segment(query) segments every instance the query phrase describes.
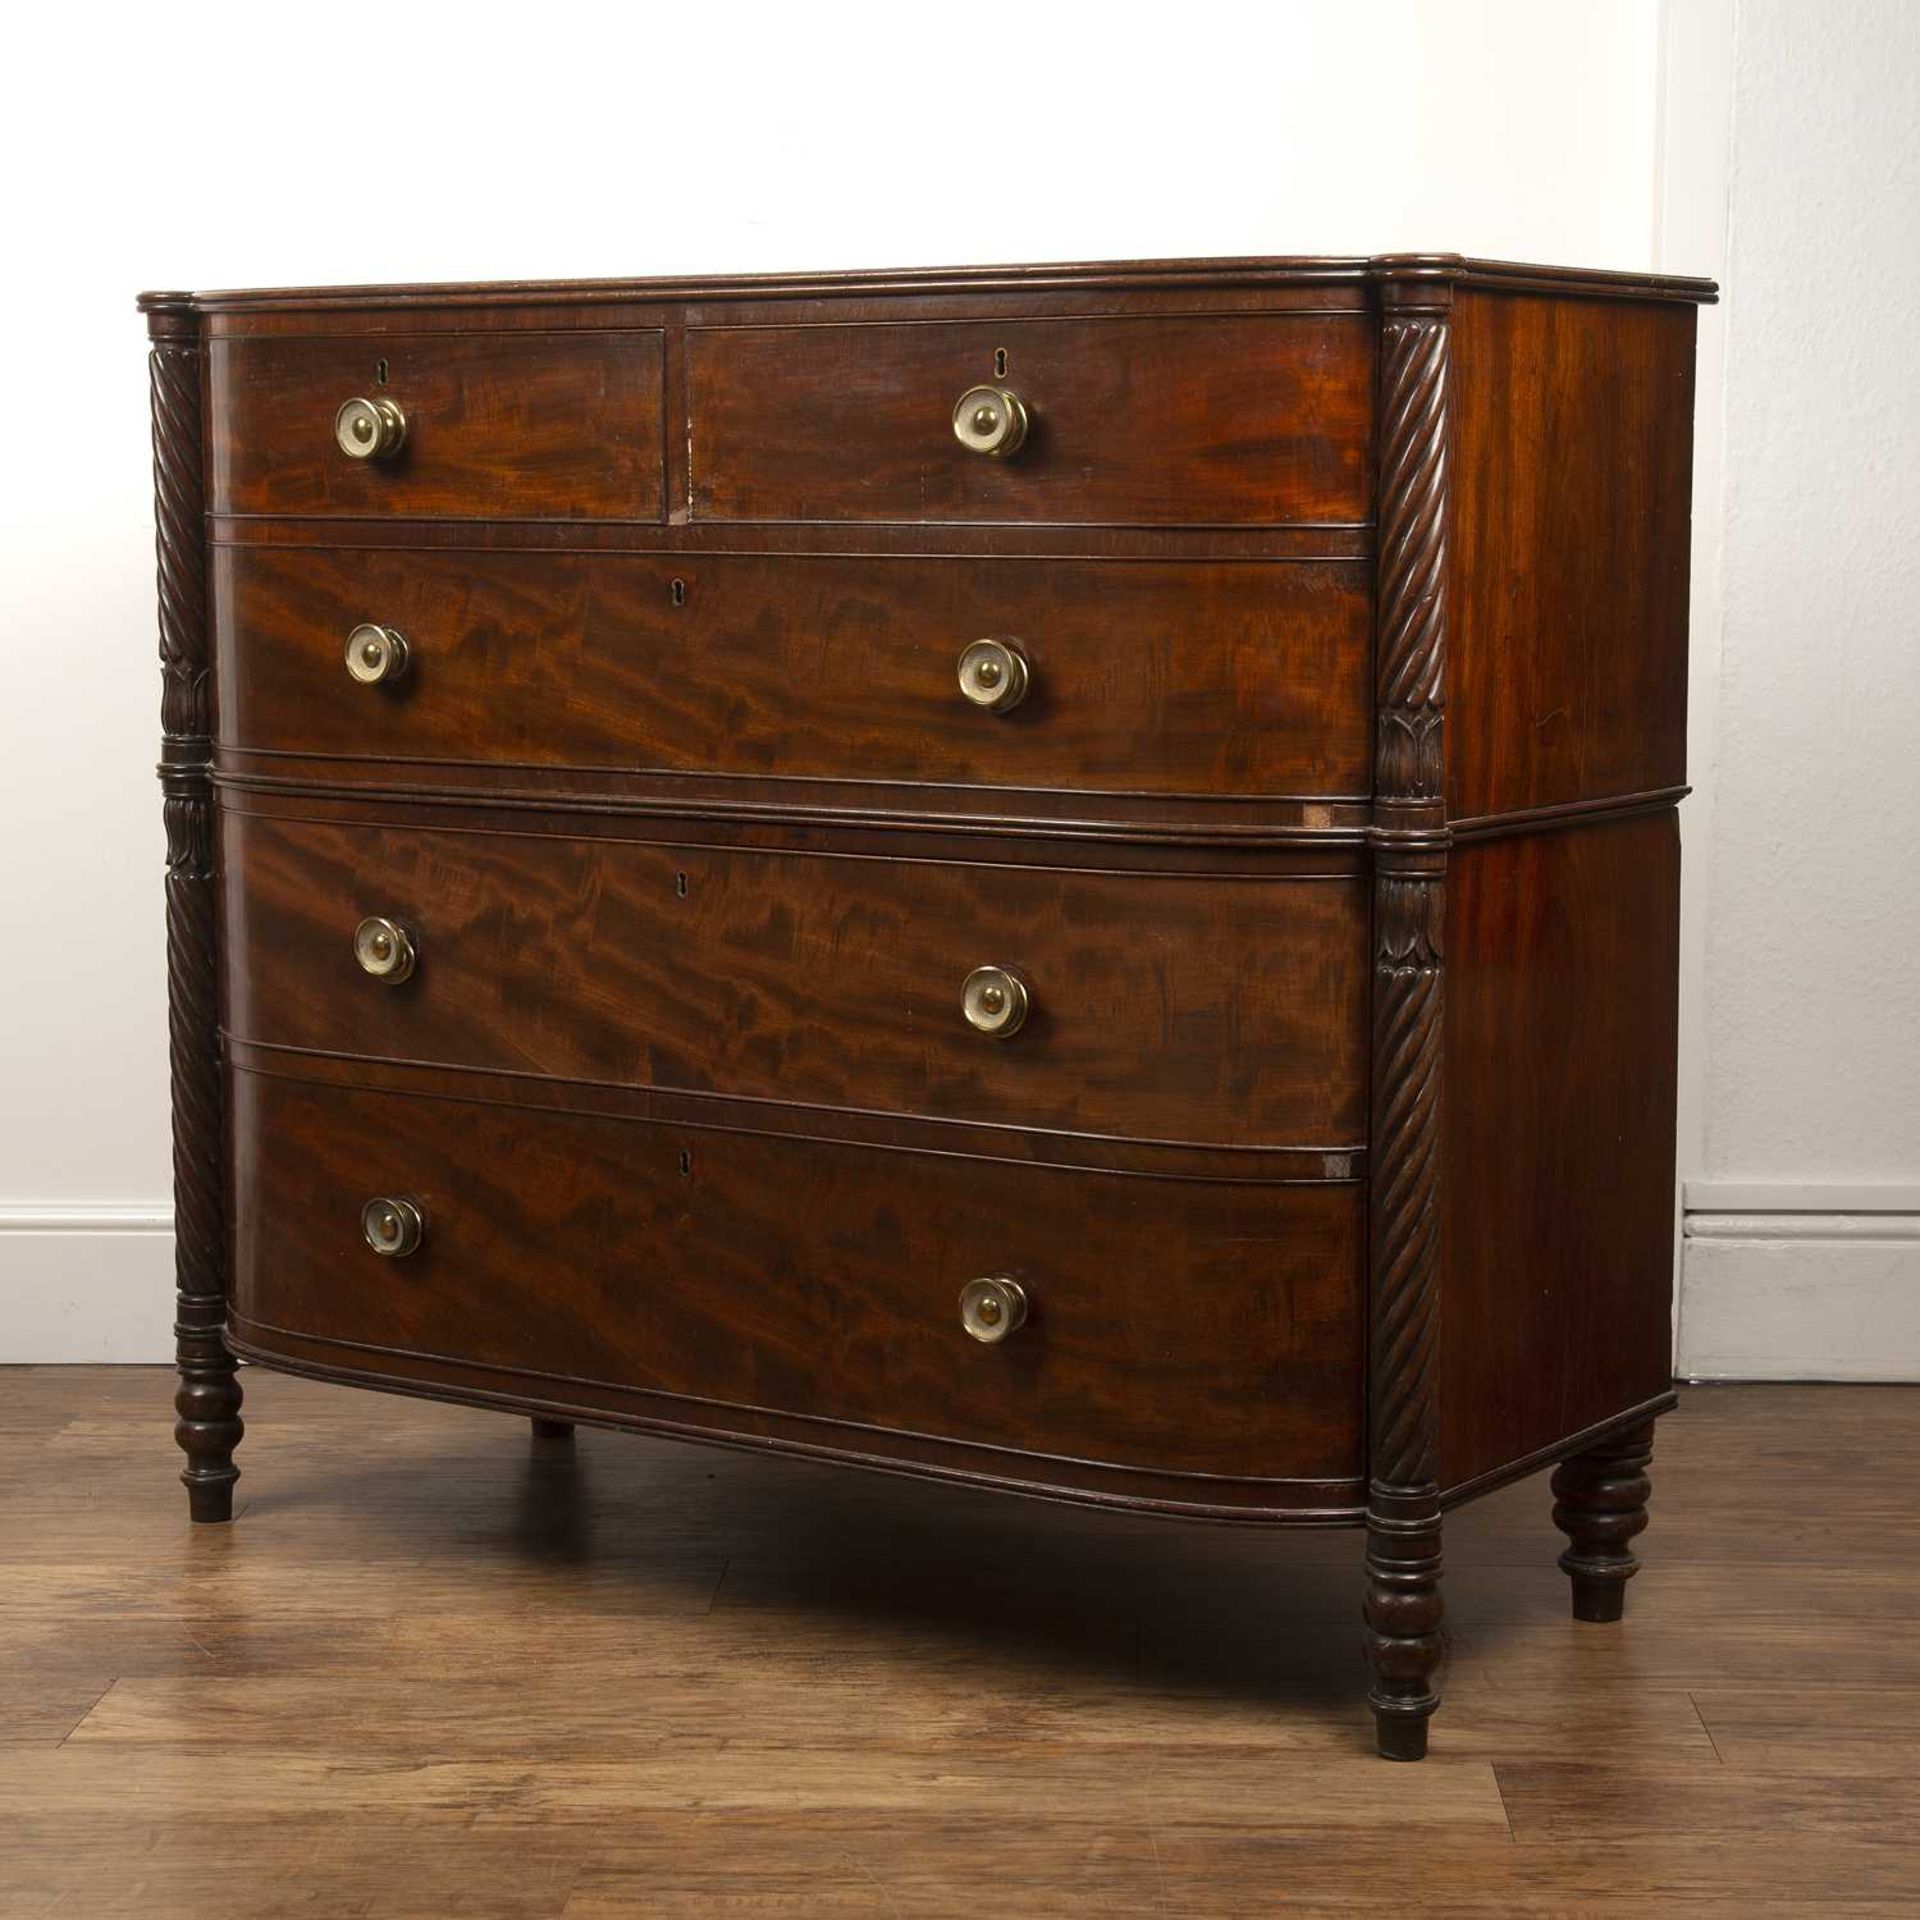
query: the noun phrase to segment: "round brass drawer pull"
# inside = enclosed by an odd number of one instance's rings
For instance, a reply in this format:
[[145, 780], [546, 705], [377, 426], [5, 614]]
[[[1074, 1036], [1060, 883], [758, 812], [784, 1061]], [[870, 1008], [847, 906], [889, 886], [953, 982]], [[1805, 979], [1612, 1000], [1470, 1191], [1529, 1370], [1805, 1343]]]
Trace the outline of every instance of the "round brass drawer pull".
[[997, 966], [984, 966], [971, 971], [963, 983], [962, 1011], [969, 1024], [979, 1032], [1002, 1040], [1012, 1037], [1026, 1021], [1031, 1005], [1029, 990], [1023, 980], [1011, 970]]
[[342, 452], [356, 460], [382, 460], [391, 458], [401, 450], [407, 436], [407, 422], [401, 408], [393, 401], [384, 397], [371, 400], [355, 396], [345, 402], [336, 413], [335, 428], [336, 442]]
[[361, 1214], [361, 1228], [366, 1244], [375, 1254], [388, 1258], [402, 1258], [415, 1252], [423, 1238], [425, 1225], [423, 1213], [415, 1201], [402, 1197], [379, 1196], [366, 1201]]
[[998, 1344], [1019, 1328], [1027, 1319], [1028, 1305], [1026, 1293], [1018, 1282], [1006, 1275], [971, 1279], [961, 1290], [959, 1301], [962, 1325], [967, 1334], [983, 1344]]
[[974, 705], [992, 711], [1005, 713], [1020, 705], [1027, 695], [1031, 684], [1031, 669], [1022, 651], [1010, 642], [997, 639], [980, 639], [965, 647], [958, 660], [958, 683], [964, 698]]
[[363, 972], [389, 986], [398, 985], [413, 975], [417, 962], [417, 952], [414, 940], [406, 928], [390, 918], [375, 916], [364, 919], [355, 930], [353, 944], [355, 957]]
[[364, 623], [353, 628], [346, 642], [345, 664], [352, 678], [362, 685], [391, 685], [406, 676], [411, 652], [405, 637], [395, 629], [374, 623]]
[[952, 420], [954, 434], [962, 446], [974, 453], [995, 458], [1007, 458], [1017, 453], [1026, 440], [1030, 422], [1028, 410], [1018, 395], [1008, 388], [984, 384], [967, 390], [955, 404]]

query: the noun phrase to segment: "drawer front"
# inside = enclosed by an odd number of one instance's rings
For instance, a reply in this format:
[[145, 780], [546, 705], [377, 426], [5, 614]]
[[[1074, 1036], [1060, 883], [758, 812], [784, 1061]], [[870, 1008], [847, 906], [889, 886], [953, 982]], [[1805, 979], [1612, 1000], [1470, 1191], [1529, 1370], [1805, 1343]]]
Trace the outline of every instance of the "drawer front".
[[[437, 1356], [509, 1376], [541, 1376], [561, 1400], [570, 1381], [1169, 1471], [1286, 1477], [1355, 1473], [1360, 1459], [1360, 1188], [1350, 1185], [1214, 1185], [882, 1151], [302, 1083], [241, 1073], [234, 1078], [235, 1325], [243, 1338], [270, 1348], [281, 1333], [346, 1344], [339, 1361], [405, 1375], [409, 1356]], [[1009, 1275], [1027, 1296], [1028, 1320], [996, 1345], [964, 1332], [957, 1297], [969, 1279]], [[413, 1199], [426, 1222], [418, 1249], [402, 1259], [376, 1256], [361, 1238], [360, 1209], [376, 1194]], [[712, 1420], [683, 1401], [680, 1417]]]
[[[239, 514], [538, 518], [659, 521], [663, 514], [663, 334], [652, 331], [219, 338], [209, 346], [210, 502], [215, 512]], [[405, 416], [405, 439], [392, 457], [357, 459], [342, 452], [335, 439], [336, 412], [353, 397], [390, 400]]]
[[[1342, 563], [1216, 564], [941, 558], [569, 555], [231, 547], [215, 552], [222, 742], [242, 748], [385, 758], [1201, 795], [1352, 796], [1367, 791], [1369, 599], [1366, 567]], [[1026, 696], [1003, 710], [969, 702], [957, 677], [961, 652], [981, 638], [1003, 638], [1028, 665]], [[399, 630], [408, 645], [405, 674], [388, 684], [360, 685], [345, 667], [346, 636], [363, 622]]]
[[[353, 1055], [1150, 1140], [1343, 1148], [1363, 1139], [1365, 893], [1356, 875], [1284, 879], [1097, 872], [763, 852], [730, 847], [294, 820], [228, 812], [223, 817], [230, 1029], [243, 1041]], [[984, 966], [1013, 970], [1030, 988], [1031, 1014], [1009, 1038], [975, 1031], [961, 1012], [965, 978]], [[412, 977], [397, 987], [366, 976], [355, 957], [352, 934], [363, 916], [386, 916], [408, 929], [419, 957]]]
[[[1371, 325], [1361, 314], [1160, 315], [1079, 320], [692, 329], [687, 336], [692, 506], [695, 519], [1255, 526], [1363, 522], [1370, 517]], [[1008, 459], [971, 452], [956, 439], [952, 413], [962, 394], [982, 383], [1004, 385], [1023, 401], [1031, 420], [1025, 443]]]

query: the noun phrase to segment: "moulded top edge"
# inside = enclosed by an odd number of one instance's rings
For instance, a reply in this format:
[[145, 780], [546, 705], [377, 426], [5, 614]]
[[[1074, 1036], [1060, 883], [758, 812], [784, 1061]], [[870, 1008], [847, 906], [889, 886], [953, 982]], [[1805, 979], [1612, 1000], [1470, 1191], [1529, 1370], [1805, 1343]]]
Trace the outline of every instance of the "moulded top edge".
[[917, 294], [982, 293], [1109, 288], [1191, 288], [1413, 281], [1703, 303], [1716, 300], [1718, 288], [1710, 279], [1486, 260], [1443, 253], [1407, 253], [1366, 257], [1271, 257], [871, 270], [735, 276], [377, 285], [141, 294], [138, 306], [147, 314], [367, 306], [497, 306], [743, 298], [772, 299], [867, 293]]

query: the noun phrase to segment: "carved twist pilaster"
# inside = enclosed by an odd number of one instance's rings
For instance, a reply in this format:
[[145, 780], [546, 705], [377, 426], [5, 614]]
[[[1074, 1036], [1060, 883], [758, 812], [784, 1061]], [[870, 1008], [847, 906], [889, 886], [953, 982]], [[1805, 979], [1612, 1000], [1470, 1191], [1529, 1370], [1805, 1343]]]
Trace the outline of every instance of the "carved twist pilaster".
[[1449, 326], [1446, 289], [1391, 284], [1382, 290], [1377, 599], [1369, 1272], [1369, 1505], [1365, 1620], [1378, 1742], [1389, 1758], [1418, 1759], [1426, 1750], [1426, 1722], [1439, 1703], [1432, 1681], [1442, 1652], [1441, 1531], [1437, 1482], [1441, 1128], [1445, 903], [1444, 714], [1447, 608]]
[[1424, 313], [1386, 318], [1382, 330], [1379, 454], [1376, 794], [1387, 804], [1438, 802], [1442, 794], [1448, 480], [1448, 327], [1445, 319]]
[[203, 439], [197, 323], [185, 306], [164, 302], [149, 307], [160, 659], [162, 667], [163, 790], [176, 1249], [176, 1439], [187, 1458], [182, 1472], [194, 1520], [227, 1520], [238, 1471], [231, 1456], [242, 1436], [241, 1391], [223, 1336], [227, 1290], [223, 1173], [223, 1107], [218, 1031], [217, 936], [212, 792], [209, 777], [211, 709], [207, 611]]
[[1640, 1568], [1630, 1544], [1646, 1527], [1650, 1480], [1646, 1470], [1652, 1457], [1653, 1422], [1646, 1422], [1561, 1463], [1552, 1477], [1553, 1523], [1571, 1542], [1558, 1564], [1571, 1577], [1573, 1616], [1586, 1621], [1609, 1622], [1622, 1618], [1626, 1583]]
[[1426, 1749], [1425, 1723], [1439, 1703], [1431, 1682], [1441, 1654], [1440, 1519], [1437, 1484], [1439, 1289], [1439, 1190], [1444, 888], [1437, 854], [1431, 870], [1411, 870], [1408, 858], [1376, 871], [1370, 1250], [1370, 1483], [1365, 1617], [1379, 1747], [1392, 1758], [1418, 1758]]
[[1444, 887], [1438, 874], [1382, 870], [1375, 875], [1374, 898], [1376, 956], [1373, 987], [1372, 1198], [1370, 1228], [1371, 1312], [1371, 1473], [1375, 1480], [1399, 1487], [1429, 1485], [1436, 1476], [1441, 1058], [1443, 997]]

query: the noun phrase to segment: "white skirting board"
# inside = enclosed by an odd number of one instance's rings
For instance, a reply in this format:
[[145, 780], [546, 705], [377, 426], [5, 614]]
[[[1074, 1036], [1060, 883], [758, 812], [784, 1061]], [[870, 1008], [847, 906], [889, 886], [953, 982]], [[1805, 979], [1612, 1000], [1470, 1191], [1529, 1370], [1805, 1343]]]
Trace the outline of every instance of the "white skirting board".
[[1920, 1186], [1778, 1185], [1690, 1182], [1686, 1187], [1678, 1339], [1678, 1370], [1682, 1377], [1715, 1380], [1920, 1381]]
[[0, 1204], [0, 1300], [6, 1307], [0, 1335], [0, 1364], [165, 1363], [173, 1358], [174, 1258], [171, 1208], [162, 1202]]

